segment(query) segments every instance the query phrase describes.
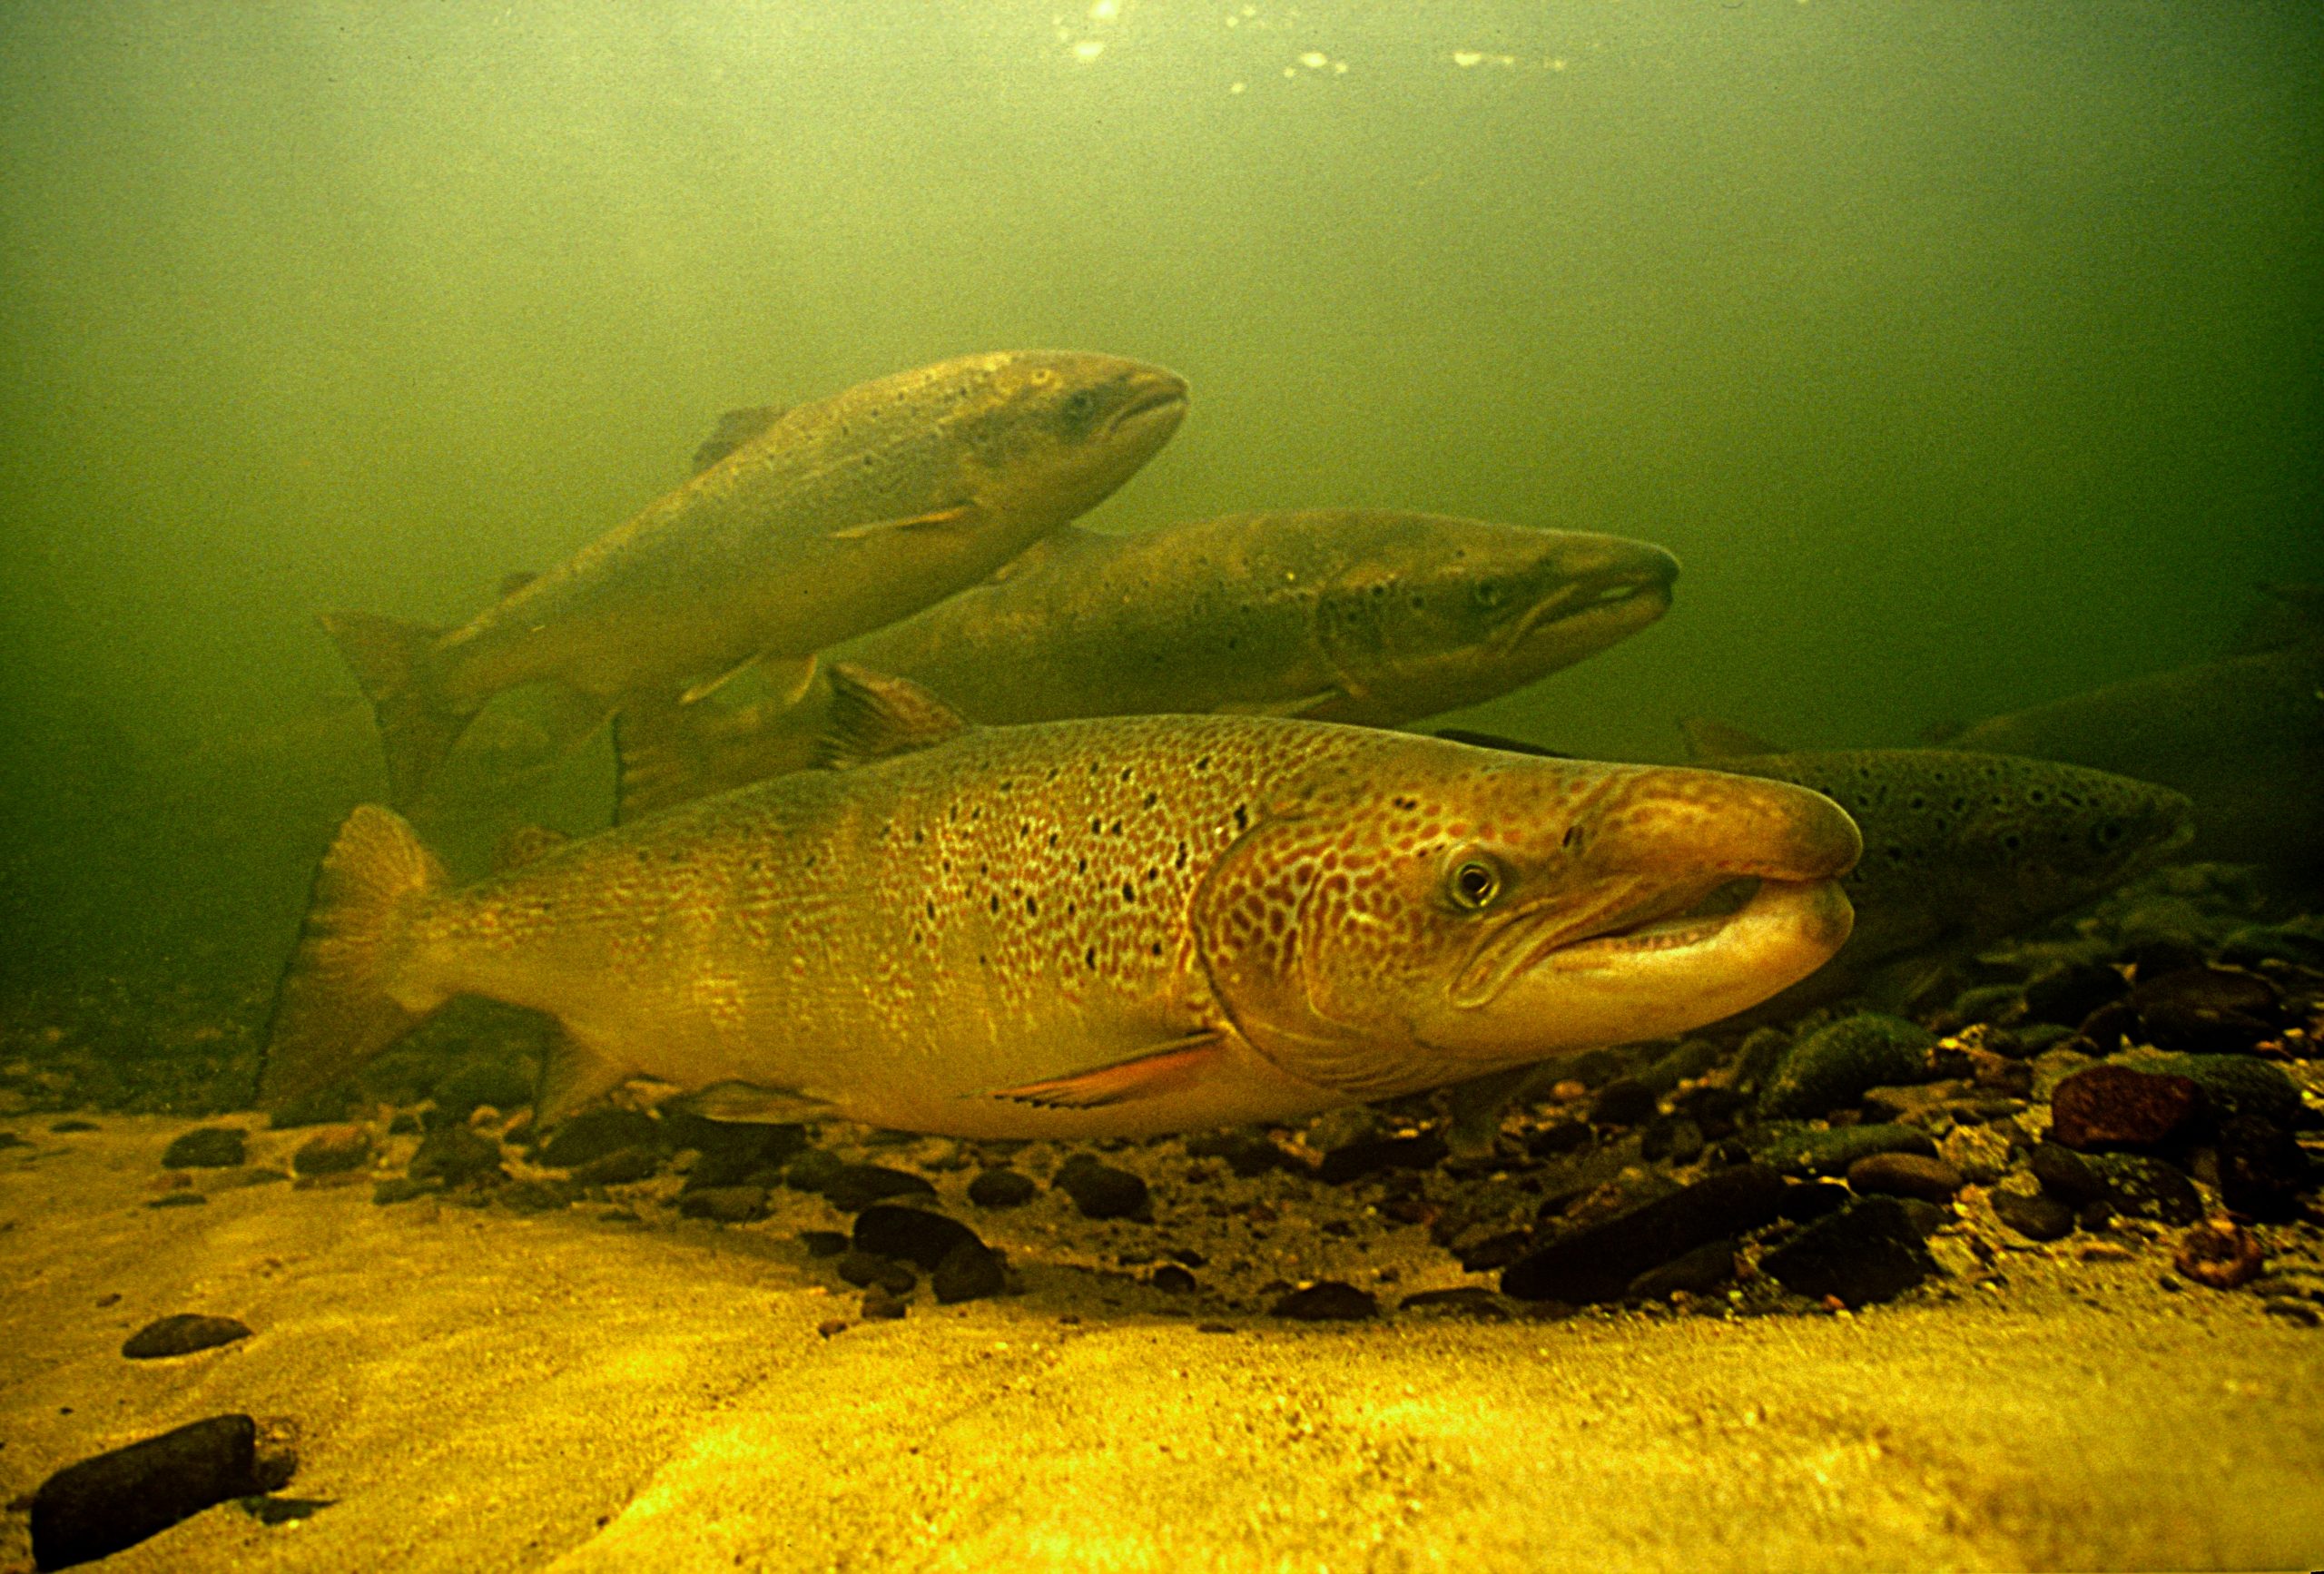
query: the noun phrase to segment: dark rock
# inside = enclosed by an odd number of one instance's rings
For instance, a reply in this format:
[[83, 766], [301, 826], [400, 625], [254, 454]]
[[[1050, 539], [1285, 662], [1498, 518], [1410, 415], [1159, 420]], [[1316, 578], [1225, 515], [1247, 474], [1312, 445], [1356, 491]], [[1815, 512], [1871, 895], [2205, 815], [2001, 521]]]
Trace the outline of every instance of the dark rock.
[[1626, 1287], [1625, 1297], [1632, 1300], [1666, 1301], [1674, 1293], [1707, 1294], [1733, 1275], [1736, 1242], [1731, 1237], [1697, 1247], [1669, 1263], [1640, 1274]]
[[1787, 1185], [1777, 1200], [1777, 1216], [1796, 1223], [1812, 1222], [1846, 1206], [1855, 1200], [1854, 1194], [1846, 1186], [1827, 1180]]
[[2104, 1064], [2078, 1072], [2060, 1082], [2052, 1093], [2053, 1140], [2067, 1147], [2085, 1151], [2115, 1146], [2150, 1146], [2159, 1145], [2181, 1130], [2198, 1109], [2201, 1098], [2196, 1084], [2188, 1077], [2141, 1072], [2123, 1066]]
[[1247, 1178], [1283, 1166], [1286, 1156], [1281, 1148], [1264, 1135], [1240, 1130], [1230, 1130], [1205, 1135], [1188, 1139], [1186, 1146], [1189, 1156], [1222, 1158], [1236, 1175]]
[[2022, 1236], [2039, 1242], [2056, 1241], [2073, 1232], [2076, 1222], [2072, 1207], [2052, 1196], [2037, 1194], [2029, 1195], [1996, 1190], [1991, 1199], [1994, 1214], [2004, 1225]]
[[1068, 1195], [1083, 1215], [1094, 1219], [1145, 1217], [1150, 1205], [1147, 1184], [1137, 1176], [1101, 1164], [1085, 1155], [1077, 1155], [1059, 1166], [1052, 1184]]
[[784, 1171], [783, 1184], [792, 1189], [819, 1194], [838, 1176], [848, 1167], [847, 1164], [827, 1150], [810, 1147], [793, 1159]]
[[406, 1170], [413, 1179], [438, 1179], [448, 1185], [458, 1185], [476, 1177], [500, 1173], [501, 1154], [498, 1145], [465, 1126], [449, 1126], [424, 1137]]
[[465, 1123], [476, 1108], [487, 1106], [505, 1112], [531, 1103], [535, 1085], [521, 1065], [510, 1060], [483, 1059], [466, 1064], [435, 1084], [431, 1094], [437, 1124], [447, 1126]]
[[1315, 1176], [1325, 1184], [1345, 1184], [1386, 1169], [1423, 1171], [1433, 1168], [1448, 1156], [1447, 1144], [1440, 1135], [1433, 1132], [1407, 1137], [1384, 1137], [1350, 1143], [1325, 1153]]
[[726, 1225], [751, 1223], [766, 1217], [769, 1211], [768, 1192], [756, 1185], [722, 1187], [708, 1187], [679, 1194], [677, 1203], [682, 1216], [705, 1219]]
[[1592, 1139], [1591, 1126], [1585, 1121], [1569, 1121], [1531, 1132], [1524, 1139], [1524, 1146], [1529, 1156], [1544, 1159], [1561, 1156], [1589, 1144]]
[[300, 1146], [292, 1158], [292, 1170], [300, 1176], [346, 1173], [359, 1167], [369, 1158], [372, 1145], [369, 1133], [360, 1126], [344, 1125], [325, 1127]]
[[1590, 1107], [1588, 1118], [1593, 1126], [1611, 1126], [1634, 1125], [1649, 1118], [1658, 1111], [1659, 1097], [1653, 1089], [1635, 1077], [1624, 1077], [1610, 1082], [1599, 1091]]
[[1929, 1052], [1936, 1043], [1934, 1036], [1915, 1024], [1901, 1018], [1867, 1013], [1850, 1017], [1824, 1027], [1796, 1043], [1770, 1078], [1758, 1099], [1762, 1114], [1772, 1118], [1810, 1118], [1854, 1103], [1870, 1087], [1925, 1081], [1930, 1077]]
[[659, 1123], [645, 1112], [615, 1107], [600, 1107], [579, 1114], [560, 1124], [537, 1152], [535, 1161], [546, 1166], [574, 1169], [633, 1147], [659, 1148], [665, 1145]]
[[281, 1130], [348, 1121], [358, 1101], [358, 1092], [350, 1083], [343, 1082], [300, 1097], [271, 1111], [268, 1123], [271, 1129]]
[[393, 1136], [417, 1135], [422, 1131], [422, 1126], [415, 1114], [406, 1111], [398, 1113], [390, 1119], [388, 1128], [389, 1135]]
[[2125, 999], [2101, 1007], [2085, 1018], [2068, 1045], [2086, 1044], [2093, 1053], [2103, 1055], [2115, 1053], [2122, 1048], [2127, 1040], [2142, 1031], [2137, 1009]]
[[404, 1176], [382, 1180], [374, 1186], [372, 1203], [380, 1205], [389, 1205], [439, 1193], [445, 1185], [440, 1179], [430, 1177], [414, 1178]]
[[239, 1166], [245, 1163], [247, 1136], [241, 1129], [231, 1127], [202, 1127], [185, 1132], [170, 1143], [161, 1160], [165, 1168], [217, 1168]]
[[686, 1180], [689, 1185], [708, 1186], [744, 1184], [763, 1172], [779, 1172], [808, 1147], [807, 1128], [797, 1124], [762, 1124], [713, 1121], [686, 1112], [665, 1110], [661, 1119], [663, 1145], [674, 1150], [692, 1148], [698, 1155]]
[[[979, 1241], [960, 1242], [949, 1250], [931, 1274], [931, 1287], [939, 1303], [948, 1304], [995, 1296], [1001, 1293], [1007, 1284], [1004, 1266], [999, 1254]], [[1172, 1270], [1157, 1270], [1157, 1283], [1159, 1274]]]
[[807, 1230], [801, 1232], [799, 1238], [812, 1258], [826, 1258], [839, 1255], [849, 1250], [849, 1237], [842, 1233], [824, 1230]]
[[1926, 1130], [1903, 1124], [1880, 1123], [1823, 1130], [1787, 1125], [1760, 1127], [1755, 1156], [1758, 1163], [1785, 1174], [1845, 1175], [1857, 1160], [1879, 1153], [1905, 1153], [1935, 1156], [1935, 1144]]
[[[650, 1178], [661, 1169], [664, 1156], [657, 1148], [645, 1145], [619, 1149], [572, 1167], [572, 1180], [582, 1185], [609, 1185], [631, 1184]], [[706, 1189], [709, 1183], [695, 1186], [696, 1176], [688, 1175], [689, 1189]]]
[[903, 1300], [882, 1288], [874, 1287], [865, 1292], [861, 1303], [861, 1315], [866, 1321], [900, 1320], [907, 1314], [908, 1307]]
[[1925, 1239], [1956, 1221], [1957, 1216], [1949, 1205], [1937, 1204], [1920, 1197], [1907, 1196], [1899, 1198], [1916, 1234]]
[[840, 1211], [853, 1213], [886, 1199], [908, 1196], [935, 1198], [935, 1186], [919, 1175], [876, 1165], [860, 1164], [844, 1166], [830, 1176], [820, 1189], [828, 1201]]
[[214, 1416], [74, 1463], [52, 1475], [34, 1491], [30, 1507], [30, 1532], [34, 1565], [41, 1569], [60, 1569], [102, 1558], [132, 1546], [221, 1501], [266, 1493], [288, 1483], [296, 1463], [285, 1447], [265, 1436], [248, 1414]]
[[1636, 1079], [1659, 1097], [1669, 1096], [1683, 1082], [1697, 1078], [1718, 1067], [1725, 1058], [1725, 1050], [1716, 1041], [1701, 1038], [1687, 1038], [1635, 1075]]
[[1859, 1193], [1913, 1197], [1937, 1204], [1949, 1203], [1966, 1183], [1960, 1170], [1940, 1159], [1924, 1155], [1889, 1152], [1866, 1156], [1852, 1164], [1846, 1174], [1849, 1186]]
[[121, 1354], [134, 1361], [182, 1355], [234, 1343], [251, 1336], [251, 1329], [236, 1319], [204, 1314], [181, 1313], [160, 1318], [137, 1331], [121, 1347]]
[[2062, 1024], [2042, 1023], [2019, 1028], [2014, 1034], [2015, 1050], [1996, 1048], [1995, 1052], [2009, 1055], [2014, 1059], [2029, 1060], [2076, 1036], [2076, 1028]]
[[1433, 1311], [1466, 1316], [1483, 1321], [1504, 1322], [1512, 1320], [1514, 1311], [1504, 1298], [1481, 1287], [1464, 1286], [1418, 1293], [1403, 1297], [1397, 1307], [1401, 1311]]
[[164, 1195], [144, 1205], [150, 1209], [164, 1209], [207, 1205], [209, 1198], [201, 1193], [189, 1191], [178, 1191]]
[[834, 1269], [842, 1280], [860, 1288], [877, 1286], [899, 1296], [910, 1294], [919, 1281], [911, 1268], [891, 1258], [857, 1250], [849, 1250], [840, 1256]]
[[2074, 1212], [2074, 1220], [2077, 1226], [2083, 1230], [2095, 1233], [2108, 1229], [2117, 1214], [2112, 1200], [2102, 1199], [2083, 1205]]
[[1671, 1099], [1673, 1114], [1696, 1123], [1706, 1142], [1717, 1142], [1733, 1134], [1752, 1102], [1746, 1095], [1730, 1087], [1700, 1086], [1677, 1093]]
[[2240, 969], [2194, 966], [2140, 982], [2128, 997], [2153, 1041], [2163, 1048], [2192, 1053], [2241, 1053], [2272, 1033], [2281, 1007], [2281, 995], [2264, 977]]
[[1523, 1300], [1554, 1300], [1578, 1304], [1618, 1299], [1638, 1275], [1710, 1242], [1746, 1232], [1773, 1220], [1787, 1187], [1776, 1172], [1752, 1164], [1720, 1171], [1642, 1207], [1573, 1232], [1510, 1265], [1501, 1276], [1502, 1293]]
[[1305, 1321], [1359, 1321], [1377, 1315], [1378, 1304], [1372, 1294], [1341, 1281], [1324, 1280], [1284, 1296], [1270, 1308], [1271, 1316]]
[[96, 1123], [78, 1118], [69, 1118], [54, 1123], [48, 1129], [51, 1133], [59, 1135], [92, 1132], [101, 1129]]
[[2200, 969], [2205, 962], [2202, 949], [2185, 934], [2150, 934], [2131, 946], [2126, 958], [2132, 963], [2134, 978], [2142, 982], [2156, 979], [2174, 972]]
[[1535, 1244], [1535, 1233], [1531, 1229], [1514, 1229], [1493, 1234], [1469, 1244], [1455, 1244], [1455, 1254], [1464, 1271], [1473, 1273], [1505, 1268], [1522, 1258]]
[[1175, 1264], [1167, 1264], [1156, 1269], [1150, 1276], [1150, 1282], [1157, 1288], [1174, 1294], [1183, 1294], [1197, 1288], [1197, 1282], [1193, 1274], [1184, 1267]]
[[2240, 1116], [2222, 1123], [2217, 1134], [2218, 1188], [2222, 1204], [2230, 1212], [2265, 1221], [2290, 1221], [2300, 1215], [2299, 1196], [2311, 1179], [2309, 1161], [2294, 1136], [2282, 1126], [2255, 1117]]
[[1760, 1269], [1795, 1293], [1817, 1298], [1834, 1295], [1849, 1307], [1888, 1300], [1938, 1271], [1904, 1204], [1894, 1197], [1876, 1197], [1860, 1201], [1803, 1229], [1797, 1236], [1760, 1259]]
[[2025, 1016], [2030, 1022], [2071, 1028], [2081, 1024], [2093, 1010], [2125, 997], [2131, 986], [2120, 971], [2100, 962], [2073, 962], [2031, 980], [2024, 989]]
[[2202, 1215], [2202, 1204], [2191, 1180], [2173, 1166], [2157, 1158], [2130, 1154], [2094, 1156], [2090, 1162], [2106, 1179], [2106, 1197], [2122, 1214], [2178, 1225], [2191, 1224]]
[[925, 1270], [934, 1271], [955, 1246], [964, 1242], [982, 1244], [972, 1230], [955, 1220], [921, 1208], [891, 1204], [873, 1204], [858, 1213], [852, 1239], [855, 1249], [913, 1263]]
[[2240, 1225], [2226, 1220], [2213, 1220], [2187, 1230], [2174, 1253], [2174, 1265], [2181, 1275], [2216, 1290], [2235, 1289], [2257, 1277], [2266, 1255], [2259, 1240]]
[[1649, 1161], [1668, 1159], [1673, 1166], [1687, 1166], [1700, 1157], [1706, 1145], [1701, 1128], [1691, 1119], [1673, 1115], [1666, 1117], [1659, 1116], [1649, 1122], [1641, 1134], [1640, 1156]]
[[2201, 1088], [2207, 1107], [2215, 1122], [2251, 1116], [2292, 1129], [2302, 1124], [2302, 1107], [2299, 1088], [2280, 1068], [2263, 1059], [2245, 1055], [2179, 1053], [2140, 1057], [2135, 1068], [2152, 1073], [2184, 1077]]
[[500, 1189], [495, 1195], [497, 1201], [513, 1211], [522, 1214], [537, 1214], [565, 1210], [578, 1198], [578, 1186], [554, 1179], [528, 1179], [517, 1182]]
[[2028, 1166], [2045, 1191], [2070, 1205], [2080, 1205], [2106, 1198], [2110, 1192], [2107, 1178], [2092, 1162], [2063, 1146], [2047, 1142], [2036, 1145], [2028, 1155]]
[[1038, 1193], [1036, 1183], [1029, 1176], [1009, 1169], [992, 1169], [982, 1172], [972, 1180], [968, 1188], [968, 1198], [978, 1206], [990, 1209], [1005, 1209], [1018, 1207], [1030, 1202]]

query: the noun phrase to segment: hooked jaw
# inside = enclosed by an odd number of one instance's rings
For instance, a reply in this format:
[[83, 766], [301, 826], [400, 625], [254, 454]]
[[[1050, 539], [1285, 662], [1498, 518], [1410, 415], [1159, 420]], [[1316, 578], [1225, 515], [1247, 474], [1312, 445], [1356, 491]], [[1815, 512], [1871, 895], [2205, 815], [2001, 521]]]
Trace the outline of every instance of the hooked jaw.
[[1538, 599], [1510, 625], [1498, 642], [1505, 656], [1533, 644], [1551, 645], [1561, 653], [1556, 664], [1569, 664], [1659, 619], [1669, 609], [1679, 565], [1669, 552], [1648, 544], [1604, 536], [1605, 548], [1591, 552], [1590, 562], [1570, 562], [1554, 556], [1545, 566], [1545, 575], [1557, 587]]

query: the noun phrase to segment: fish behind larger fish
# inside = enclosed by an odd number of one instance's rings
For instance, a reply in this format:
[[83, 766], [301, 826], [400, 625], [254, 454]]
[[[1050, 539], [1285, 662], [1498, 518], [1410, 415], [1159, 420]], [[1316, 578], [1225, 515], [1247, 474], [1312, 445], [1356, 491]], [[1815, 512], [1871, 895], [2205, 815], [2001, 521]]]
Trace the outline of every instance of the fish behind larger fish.
[[369, 615], [337, 613], [324, 618], [376, 709], [395, 802], [409, 802], [474, 713], [496, 693], [530, 681], [556, 681], [612, 710], [632, 695], [694, 698], [753, 660], [774, 665], [785, 688], [803, 688], [816, 651], [903, 616], [970, 585], [1110, 494], [1167, 441], [1185, 410], [1186, 384], [1170, 372], [1112, 357], [1063, 352], [1007, 352], [965, 357], [867, 383], [779, 415], [684, 484], [547, 574], [526, 583], [462, 626], [448, 632]]
[[[391, 812], [359, 809], [328, 855], [271, 1028], [262, 1092], [277, 1105], [348, 1075], [455, 994], [474, 993], [550, 1012], [570, 1040], [547, 1068], [536, 1111], [548, 1121], [631, 1077], [669, 1082], [714, 1117], [781, 1119], [818, 1112], [894, 1127], [993, 1137], [1123, 1136], [1294, 1116], [1434, 1086], [1583, 1047], [1666, 1034], [1743, 1008], [1813, 969], [1846, 938], [1849, 911], [1837, 882], [1859, 851], [1855, 827], [1827, 798], [1790, 785], [1694, 771], [1529, 760], [1403, 734], [1272, 718], [1163, 716], [969, 728], [922, 692], [839, 673], [841, 759], [905, 750], [876, 763], [789, 775], [618, 828], [458, 891]], [[1698, 913], [1739, 882], [1749, 900]]]
[[[994, 578], [842, 648], [843, 659], [923, 684], [975, 721], [998, 724], [1158, 713], [1275, 714], [1387, 727], [1482, 702], [1572, 664], [1651, 624], [1668, 609], [1678, 565], [1662, 548], [1618, 537], [1384, 509], [1243, 513], [1117, 536], [1068, 527], [1039, 543]], [[824, 708], [815, 694], [806, 703], [717, 706], [639, 705], [619, 726], [621, 819], [811, 764]]]

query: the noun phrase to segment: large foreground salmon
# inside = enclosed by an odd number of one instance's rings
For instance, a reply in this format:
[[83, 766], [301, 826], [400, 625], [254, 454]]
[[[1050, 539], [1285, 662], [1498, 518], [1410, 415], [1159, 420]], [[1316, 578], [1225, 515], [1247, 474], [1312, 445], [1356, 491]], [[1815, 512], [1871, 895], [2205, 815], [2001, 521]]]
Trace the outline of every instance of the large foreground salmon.
[[606, 832], [458, 891], [397, 816], [359, 808], [328, 855], [273, 1022], [261, 1094], [278, 1106], [346, 1076], [458, 993], [540, 1008], [563, 1024], [567, 1043], [546, 1066], [536, 1110], [548, 1121], [633, 1077], [675, 1085], [703, 1114], [741, 1120], [834, 1115], [891, 1127], [990, 1137], [1131, 1136], [1297, 1116], [1411, 1092], [1590, 1046], [1672, 1034], [1748, 1007], [1819, 966], [1846, 938], [1851, 914], [1837, 882], [1860, 851], [1855, 825], [1829, 799], [1789, 784], [1701, 772], [1527, 758], [1421, 737], [1279, 718], [1162, 716], [970, 728], [921, 690], [839, 670], [836, 763], [888, 753], [875, 762], [792, 774]]
[[524, 683], [555, 680], [613, 710], [632, 695], [693, 699], [743, 665], [762, 661], [792, 693], [803, 688], [817, 650], [891, 622], [969, 585], [1109, 495], [1164, 444], [1184, 414], [1187, 387], [1174, 373], [1108, 355], [1006, 351], [961, 358], [870, 382], [724, 433], [709, 447], [715, 462], [556, 568], [520, 585], [468, 623], [447, 631], [368, 615], [336, 613], [323, 618], [376, 709], [395, 802], [409, 802], [475, 713], [495, 694]]
[[[1661, 547], [1602, 534], [1535, 528], [1413, 511], [1332, 509], [1242, 513], [1114, 536], [1069, 526], [1052, 534], [986, 582], [842, 647], [841, 659], [912, 680], [978, 722], [999, 724], [1126, 714], [1221, 712], [1390, 726], [1481, 703], [1569, 665], [1650, 625], [1668, 609], [1678, 563]], [[820, 693], [795, 705], [772, 699], [741, 706], [645, 703], [625, 712], [618, 729], [620, 819], [807, 766], [825, 711]]]

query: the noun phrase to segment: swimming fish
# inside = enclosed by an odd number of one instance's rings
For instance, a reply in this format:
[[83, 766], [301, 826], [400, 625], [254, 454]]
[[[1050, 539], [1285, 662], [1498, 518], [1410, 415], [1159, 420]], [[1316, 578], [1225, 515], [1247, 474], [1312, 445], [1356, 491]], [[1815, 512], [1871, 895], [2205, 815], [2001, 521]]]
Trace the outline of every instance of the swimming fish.
[[2186, 794], [2193, 802], [2198, 833], [2183, 855], [2191, 859], [2257, 863], [2284, 873], [2312, 878], [2324, 871], [2324, 630], [2319, 630], [2313, 586], [2269, 587], [2279, 610], [2244, 654], [2130, 680], [1982, 722], [1947, 740], [1950, 747], [2072, 762], [2161, 783]]
[[[1275, 714], [1385, 727], [1474, 704], [1575, 663], [1649, 625], [1668, 609], [1678, 563], [1662, 548], [1618, 537], [1384, 509], [1243, 513], [1115, 536], [1068, 526], [1048, 537], [980, 585], [841, 648], [842, 659], [921, 684], [972, 719], [993, 724], [1157, 713]], [[823, 706], [775, 700], [742, 706], [638, 705], [619, 721], [620, 819], [808, 765]]]
[[392, 812], [359, 807], [327, 854], [271, 1028], [261, 1094], [275, 1107], [350, 1074], [455, 994], [473, 993], [549, 1012], [566, 1032], [544, 1069], [535, 1110], [547, 1123], [633, 1077], [669, 1084], [681, 1106], [718, 1119], [777, 1120], [824, 1116], [978, 1138], [1132, 1136], [1301, 1115], [1415, 1090], [1583, 1047], [1671, 1033], [1744, 1008], [1815, 969], [1845, 940], [1850, 918], [1838, 881], [1860, 851], [1855, 825], [1829, 799], [1791, 785], [1689, 770], [1530, 760], [1404, 734], [1282, 718], [1159, 716], [977, 728], [914, 686], [839, 666], [826, 769], [790, 774], [561, 846], [460, 890]]
[[860, 385], [817, 402], [774, 413], [744, 441], [754, 420], [725, 424], [712, 442], [733, 445], [694, 477], [548, 573], [517, 582], [497, 604], [449, 632], [360, 613], [323, 617], [375, 708], [395, 803], [409, 803], [469, 720], [493, 694], [524, 683], [553, 679], [613, 710], [633, 695], [667, 694], [688, 703], [754, 661], [791, 694], [804, 689], [817, 650], [901, 617], [980, 579], [1036, 540], [1103, 500], [1151, 457], [1175, 430], [1187, 406], [1185, 381], [1160, 369], [1107, 356], [1056, 352], [1008, 352], [964, 357]]

